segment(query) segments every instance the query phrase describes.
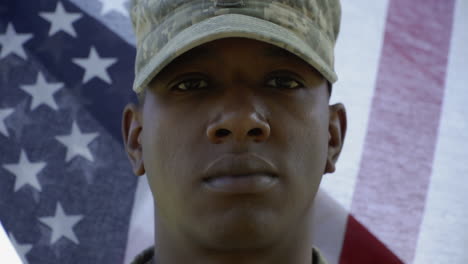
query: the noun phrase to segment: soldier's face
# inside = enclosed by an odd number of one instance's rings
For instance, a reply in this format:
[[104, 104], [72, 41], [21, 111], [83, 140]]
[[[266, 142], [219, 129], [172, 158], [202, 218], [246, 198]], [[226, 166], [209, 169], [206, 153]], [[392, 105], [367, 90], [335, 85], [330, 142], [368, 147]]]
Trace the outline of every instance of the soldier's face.
[[158, 232], [179, 239], [189, 239], [210, 247], [235, 248], [264, 246], [289, 236], [306, 220], [323, 174], [334, 170], [334, 164], [341, 148], [345, 127], [345, 114], [342, 105], [328, 106], [329, 98], [326, 80], [310, 66], [296, 56], [263, 42], [239, 38], [231, 38], [207, 43], [182, 55], [165, 68], [154, 80], [147, 91], [144, 106], [136, 112], [134, 107], [126, 111], [128, 128], [127, 138], [137, 146], [128, 150], [130, 142], [126, 142], [128, 152], [139, 152], [132, 159], [136, 175], [146, 172], [155, 201]]

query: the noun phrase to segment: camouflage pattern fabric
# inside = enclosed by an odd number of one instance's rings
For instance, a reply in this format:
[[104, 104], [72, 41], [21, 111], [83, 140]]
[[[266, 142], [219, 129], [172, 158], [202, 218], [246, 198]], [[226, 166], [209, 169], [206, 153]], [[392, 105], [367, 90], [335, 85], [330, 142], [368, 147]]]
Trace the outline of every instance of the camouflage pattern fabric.
[[[154, 262], [154, 247], [150, 247], [145, 250], [132, 261], [131, 264], [153, 264]], [[327, 264], [326, 260], [324, 258], [321, 254], [320, 251], [313, 247], [312, 252], [312, 264]]]
[[341, 12], [339, 0], [279, 0], [275, 1], [267, 0], [133, 0], [131, 14], [132, 21], [137, 39], [137, 55], [135, 63], [135, 80], [133, 88], [136, 93], [141, 93], [152, 79], [168, 64], [174, 59], [192, 48], [213, 40], [230, 37], [244, 37], [266, 42], [285, 49], [300, 57], [318, 70], [329, 82], [333, 83], [338, 79], [334, 70], [334, 47], [339, 31]]

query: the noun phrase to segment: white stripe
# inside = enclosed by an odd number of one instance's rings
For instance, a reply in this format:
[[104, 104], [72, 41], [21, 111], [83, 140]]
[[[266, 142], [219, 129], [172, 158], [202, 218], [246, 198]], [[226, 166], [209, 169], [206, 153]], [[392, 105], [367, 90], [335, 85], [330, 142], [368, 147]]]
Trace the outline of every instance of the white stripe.
[[136, 42], [134, 33], [131, 25], [131, 21], [129, 17], [127, 17], [122, 14], [116, 12], [112, 12], [103, 16], [101, 13], [102, 3], [98, 0], [69, 0], [74, 4], [80, 8], [93, 18], [99, 21], [118, 35], [125, 41], [135, 47]]
[[331, 197], [324, 191], [320, 189], [315, 198], [313, 220], [313, 245], [319, 249], [329, 264], [338, 264], [341, 251], [343, 238], [346, 228], [346, 221], [348, 218], [348, 211], [341, 206]]
[[[336, 49], [336, 68], [339, 80], [333, 89], [332, 102], [341, 102], [346, 105], [348, 117], [348, 128], [343, 151], [337, 165], [337, 171], [333, 174], [324, 176], [321, 187], [325, 192], [319, 192], [316, 203], [314, 226], [314, 242], [324, 254], [330, 264], [338, 264], [340, 256], [348, 218], [353, 196], [355, 184], [358, 176], [371, 105], [371, 101], [374, 91], [383, 40], [388, 1], [358, 0], [342, 1], [342, 17], [341, 30]], [[339, 204], [334, 204], [334, 198]]]
[[124, 263], [130, 263], [134, 258], [137, 255], [143, 250], [154, 244], [154, 207], [152, 195], [148, 183], [146, 175], [140, 177], [135, 194], [134, 204], [129, 226], [127, 247], [124, 260]]
[[[341, 30], [336, 49], [336, 68], [339, 78], [338, 83], [334, 86], [332, 102], [343, 102], [347, 108], [348, 118], [348, 129], [344, 147], [335, 174], [325, 175], [321, 187], [325, 192], [319, 192], [317, 196], [314, 221], [314, 244], [321, 249], [330, 264], [338, 264], [343, 242], [348, 216], [346, 212], [350, 210], [355, 185], [359, 170], [360, 159], [363, 148], [371, 103], [371, 99], [373, 95], [383, 40], [388, 1], [356, 0], [358, 1], [342, 1], [342, 17]], [[337, 200], [339, 204], [334, 204], [333, 198]], [[326, 194], [327, 192], [333, 199]]]
[[468, 150], [466, 142], [468, 142], [468, 110], [467, 106], [468, 96], [468, 31], [466, 27], [468, 23], [468, 1], [460, 0], [456, 2], [454, 22], [443, 106], [438, 140], [434, 160], [433, 170], [424, 214], [419, 236], [415, 259], [414, 263], [420, 264], [427, 263], [468, 263], [468, 253], [467, 249], [468, 239], [468, 188]]
[[323, 188], [346, 209], [350, 210], [354, 189], [360, 166], [360, 160], [364, 144], [372, 98], [374, 91], [383, 40], [388, 1], [359, 0], [342, 1], [342, 18], [341, 29], [336, 48], [336, 68], [339, 79], [333, 90], [332, 102], [343, 102], [347, 108], [348, 120], [348, 129], [343, 150], [337, 165], [337, 171], [331, 175], [325, 175], [322, 184]]
[[20, 264], [21, 264], [21, 262], [20, 258], [17, 254], [13, 246], [10, 242], [8, 237], [5, 232], [0, 222], [0, 259], [1, 259], [3, 263]]

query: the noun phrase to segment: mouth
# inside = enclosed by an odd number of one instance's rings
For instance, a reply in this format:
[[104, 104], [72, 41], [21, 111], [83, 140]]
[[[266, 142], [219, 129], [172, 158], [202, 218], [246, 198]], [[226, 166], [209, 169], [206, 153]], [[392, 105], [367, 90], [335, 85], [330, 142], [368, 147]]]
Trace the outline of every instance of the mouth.
[[237, 193], [242, 194], [266, 192], [271, 189], [278, 183], [279, 179], [276, 168], [271, 163], [256, 155], [250, 154], [245, 154], [243, 155], [230, 155], [222, 156], [209, 165], [204, 172], [202, 180], [203, 184], [209, 191], [221, 193], [229, 193], [233, 194]]
[[278, 182], [278, 177], [271, 175], [258, 173], [260, 174], [236, 175], [231, 175], [221, 176], [204, 180], [205, 186], [212, 191], [216, 192], [227, 193], [257, 193], [266, 191], [274, 186]]

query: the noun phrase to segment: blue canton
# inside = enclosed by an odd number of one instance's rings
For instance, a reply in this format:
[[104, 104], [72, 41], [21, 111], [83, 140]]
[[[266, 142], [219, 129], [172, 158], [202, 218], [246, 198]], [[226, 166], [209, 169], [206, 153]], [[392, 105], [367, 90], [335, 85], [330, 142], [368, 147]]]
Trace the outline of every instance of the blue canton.
[[0, 221], [24, 263], [123, 263], [128, 231], [137, 179], [133, 174], [123, 149], [120, 131], [121, 114], [125, 103], [135, 100], [132, 90], [135, 48], [69, 1], [41, 0], [8, 0], [0, 2]]

